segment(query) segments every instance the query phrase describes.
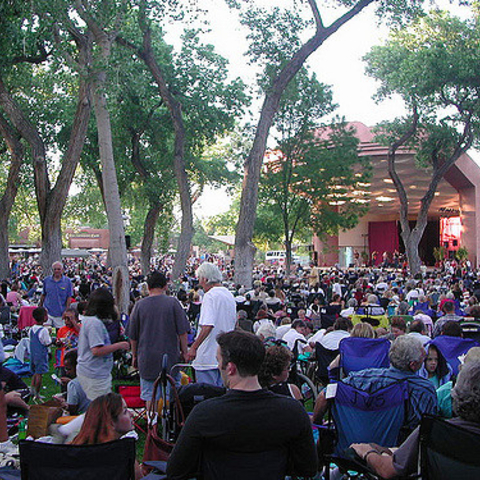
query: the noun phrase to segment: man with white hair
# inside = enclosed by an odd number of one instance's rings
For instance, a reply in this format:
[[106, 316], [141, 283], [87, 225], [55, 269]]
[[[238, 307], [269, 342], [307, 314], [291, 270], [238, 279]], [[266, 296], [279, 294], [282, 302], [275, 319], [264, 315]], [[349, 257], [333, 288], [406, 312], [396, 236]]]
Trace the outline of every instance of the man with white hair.
[[[389, 386], [400, 381], [406, 381], [408, 393], [408, 406], [405, 426], [409, 429], [415, 428], [420, 421], [422, 415], [426, 413], [437, 414], [437, 398], [435, 389], [430, 381], [420, 377], [416, 373], [421, 367], [426, 357], [426, 353], [421, 341], [408, 335], [402, 335], [395, 340], [390, 347], [389, 356], [391, 366], [387, 368], [372, 368], [350, 373], [342, 382], [369, 393]], [[313, 418], [315, 423], [321, 423], [322, 419], [327, 407], [327, 400], [323, 391], [316, 400]]]
[[218, 345], [216, 339], [220, 333], [227, 332], [234, 330], [236, 322], [236, 302], [231, 292], [222, 285], [222, 274], [216, 265], [205, 261], [198, 269], [196, 273], [200, 285], [205, 292], [201, 308], [199, 322], [199, 330], [196, 338], [190, 348], [186, 357], [187, 361], [193, 361], [197, 382], [205, 383], [222, 386], [223, 384], [218, 365], [216, 354]]
[[[418, 427], [397, 450], [387, 453], [385, 449], [379, 448], [373, 444], [352, 444], [351, 446], [375, 473], [385, 479], [409, 476], [417, 472], [419, 461], [419, 449], [420, 433]], [[451, 423], [480, 436], [480, 410], [478, 406], [480, 402], [480, 390], [478, 386], [480, 382], [480, 361], [477, 360], [466, 365], [462, 369], [458, 377], [457, 383], [452, 391], [453, 405], [454, 410], [458, 416], [450, 421]], [[477, 478], [473, 472], [471, 478]]]
[[63, 313], [70, 305], [73, 294], [73, 288], [71, 280], [67, 276], [63, 275], [63, 264], [59, 261], [57, 261], [52, 264], [53, 275], [47, 276], [43, 282], [43, 292], [40, 301], [40, 305], [46, 308], [48, 312], [49, 322], [56, 328], [60, 328], [64, 326], [64, 322], [62, 317]]

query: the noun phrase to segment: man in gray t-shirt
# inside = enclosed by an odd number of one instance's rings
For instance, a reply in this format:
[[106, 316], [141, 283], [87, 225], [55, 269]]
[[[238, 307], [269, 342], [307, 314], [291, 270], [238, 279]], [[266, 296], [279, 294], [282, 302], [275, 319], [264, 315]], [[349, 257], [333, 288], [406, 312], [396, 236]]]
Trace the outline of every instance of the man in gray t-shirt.
[[166, 295], [167, 285], [167, 278], [161, 272], [153, 272], [148, 276], [147, 283], [149, 290], [149, 297], [141, 300], [134, 307], [127, 330], [128, 335], [131, 341], [132, 357], [133, 366], [139, 368], [141, 383], [141, 398], [148, 402], [152, 400], [153, 390], [153, 384], [161, 371], [163, 355], [168, 354], [168, 362], [167, 366], [169, 371], [174, 364], [179, 363], [187, 352], [187, 334], [190, 328], [185, 312], [177, 299]]

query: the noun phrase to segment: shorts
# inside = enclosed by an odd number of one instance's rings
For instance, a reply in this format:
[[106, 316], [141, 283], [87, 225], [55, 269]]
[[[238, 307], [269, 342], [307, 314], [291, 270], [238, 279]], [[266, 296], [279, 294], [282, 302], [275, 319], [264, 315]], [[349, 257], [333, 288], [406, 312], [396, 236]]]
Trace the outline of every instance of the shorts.
[[48, 373], [49, 369], [48, 357], [48, 353], [45, 357], [32, 357], [30, 360], [30, 371], [34, 374], [43, 374]]
[[66, 325], [64, 321], [62, 317], [63, 316], [57, 317], [51, 315], [48, 315], [48, 320], [46, 323], [46, 325], [50, 325], [57, 329], [61, 328]]
[[197, 383], [204, 383], [220, 387], [224, 386], [222, 378], [219, 369], [199, 370], [195, 369], [195, 377]]
[[[140, 377], [141, 396], [140, 394], [141, 400], [147, 401], [151, 401], [153, 398], [153, 388], [155, 381], [144, 379]], [[180, 381], [181, 375], [178, 371], [173, 377], [177, 388], [180, 386]], [[161, 386], [159, 385], [156, 395], [156, 402], [161, 398]], [[171, 386], [169, 382], [167, 385], [167, 396], [170, 397]]]
[[108, 394], [112, 391], [112, 379], [111, 375], [105, 378], [91, 378], [81, 375], [77, 373], [77, 377], [81, 386], [89, 400], [92, 401], [98, 397]]

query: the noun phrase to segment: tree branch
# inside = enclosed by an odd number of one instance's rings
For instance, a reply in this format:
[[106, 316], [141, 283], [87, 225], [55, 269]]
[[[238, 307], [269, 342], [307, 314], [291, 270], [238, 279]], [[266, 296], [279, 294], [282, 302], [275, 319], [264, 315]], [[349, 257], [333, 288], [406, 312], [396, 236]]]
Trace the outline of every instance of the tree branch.
[[51, 52], [47, 52], [43, 44], [40, 43], [37, 45], [39, 50], [39, 54], [35, 56], [28, 56], [22, 55], [13, 57], [12, 62], [13, 64], [26, 63], [36, 64], [37, 65], [44, 62], [50, 56]]
[[317, 32], [324, 28], [324, 26], [322, 18], [320, 13], [318, 7], [316, 0], [308, 0], [309, 5], [312, 11], [313, 16], [315, 21]]
[[396, 154], [399, 147], [403, 145], [411, 139], [417, 130], [419, 117], [418, 110], [414, 104], [412, 122], [409, 129], [396, 141], [392, 143], [388, 151], [388, 169], [390, 177], [394, 183], [398, 193], [401, 206], [400, 215], [402, 226], [402, 230], [409, 231], [408, 222], [408, 198], [403, 184], [396, 170]]

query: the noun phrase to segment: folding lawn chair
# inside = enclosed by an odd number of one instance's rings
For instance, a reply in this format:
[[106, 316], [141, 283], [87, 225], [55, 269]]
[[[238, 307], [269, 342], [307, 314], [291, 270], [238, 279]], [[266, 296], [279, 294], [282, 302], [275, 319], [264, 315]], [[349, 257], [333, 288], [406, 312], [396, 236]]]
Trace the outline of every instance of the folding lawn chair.
[[445, 335], [440, 335], [429, 342], [426, 346], [431, 345], [435, 345], [444, 357], [449, 365], [452, 367], [453, 375], [457, 376], [459, 372], [459, 366], [461, 363], [460, 357], [467, 353], [471, 348], [480, 346], [480, 344], [474, 340], [457, 337], [453, 337]]
[[446, 421], [440, 418], [429, 415], [425, 415], [422, 419], [420, 429], [420, 475], [423, 480], [455, 480], [476, 479], [480, 478], [480, 435], [459, 426]]
[[224, 395], [226, 392], [226, 388], [204, 383], [192, 383], [181, 387], [178, 391], [178, 396], [186, 419], [196, 405], [208, 399]]
[[480, 342], [480, 321], [476, 320], [462, 321], [460, 324], [463, 333], [463, 337], [466, 338], [471, 339], [475, 341]]
[[139, 422], [142, 421], [147, 422], [147, 415], [146, 402], [142, 400], [140, 396], [141, 390], [140, 385], [117, 385], [116, 390], [121, 395], [130, 411], [131, 411], [133, 416], [132, 420], [136, 428], [143, 433], [146, 434], [146, 428], [141, 426]]
[[341, 340], [339, 345], [340, 359], [340, 369], [343, 376], [347, 376], [350, 372], [363, 370], [369, 368], [376, 368], [387, 367], [390, 365], [389, 358], [390, 341], [384, 338], [375, 339], [355, 337], [348, 337]]
[[334, 447], [333, 454], [322, 452], [326, 464], [325, 477], [328, 480], [330, 463], [334, 463], [343, 471], [348, 471], [352, 463], [345, 457], [345, 452], [352, 443], [376, 443], [382, 446], [389, 447], [398, 446], [401, 430], [405, 420], [408, 396], [407, 382], [398, 382], [372, 393], [368, 393], [341, 382], [336, 384], [328, 387], [327, 398], [329, 402], [329, 413], [330, 421], [326, 433], [324, 428], [320, 427], [320, 432], [331, 436], [333, 426], [335, 432], [336, 442]]
[[19, 443], [20, 454], [21, 480], [98, 480], [102, 479], [115, 480], [135, 480], [135, 441], [132, 437], [106, 443], [94, 445], [58, 445], [24, 440]]
[[327, 385], [330, 381], [329, 368], [328, 368], [331, 363], [339, 354], [339, 350], [331, 350], [324, 347], [324, 346], [317, 342], [315, 345], [315, 357], [317, 365], [316, 369], [315, 374], [316, 379], [323, 385]]

